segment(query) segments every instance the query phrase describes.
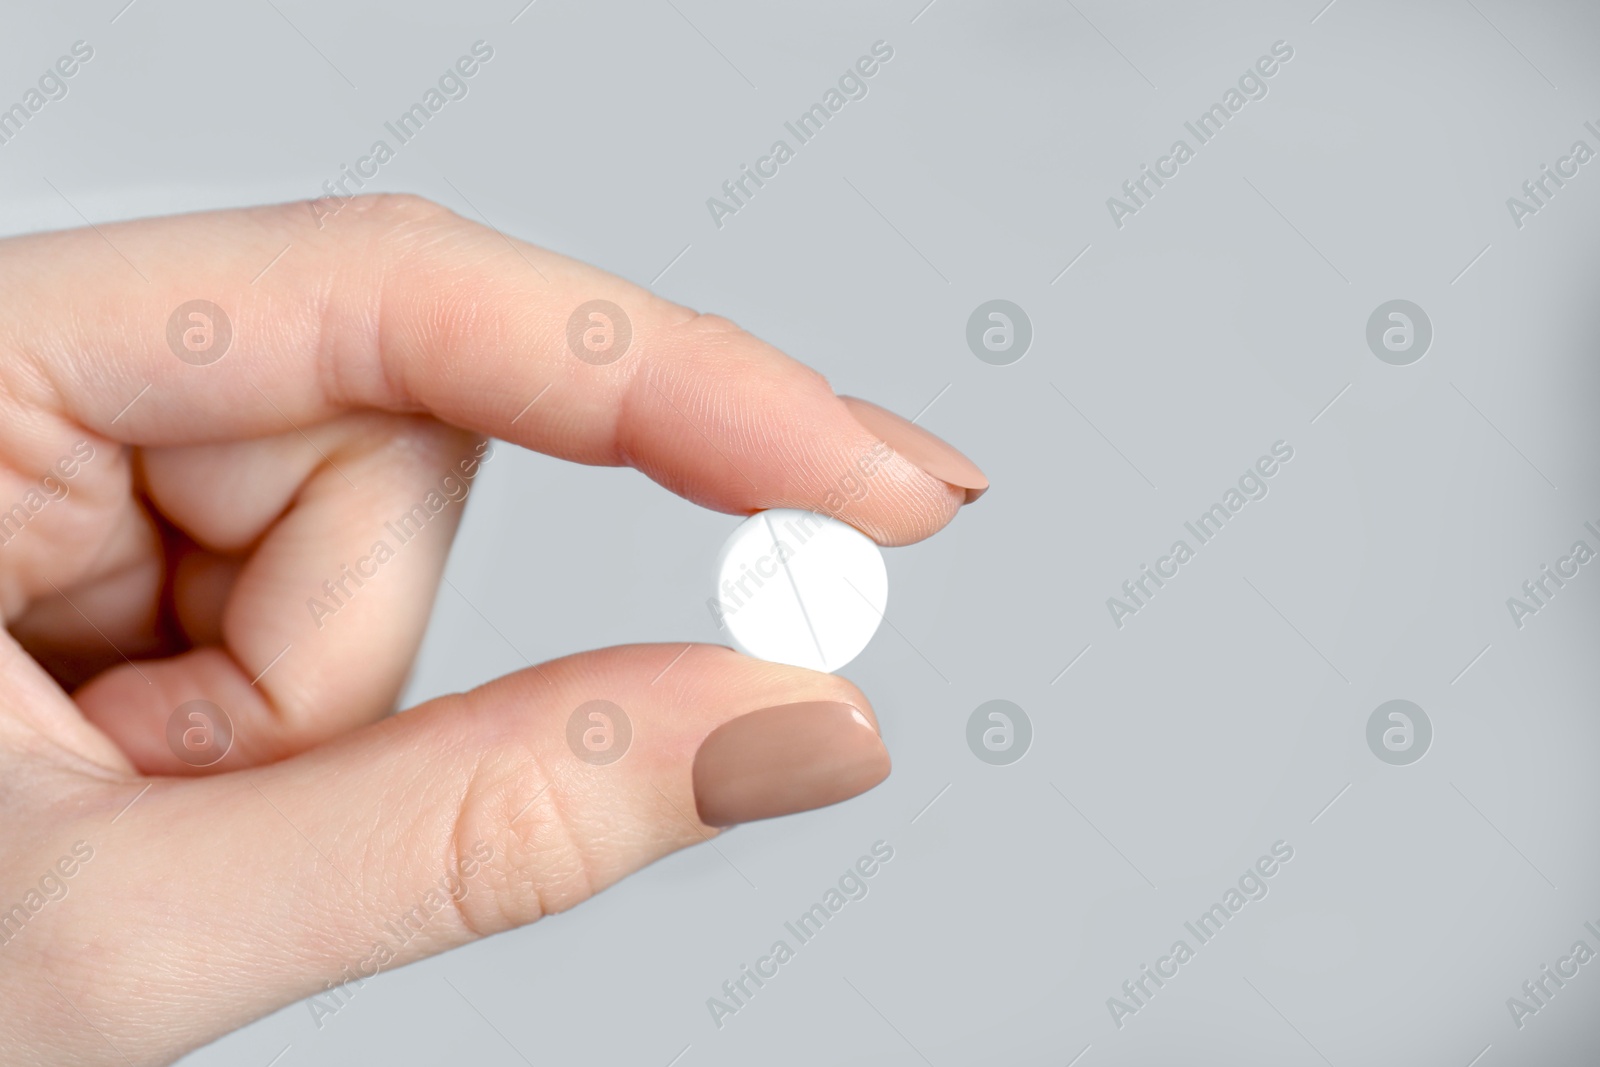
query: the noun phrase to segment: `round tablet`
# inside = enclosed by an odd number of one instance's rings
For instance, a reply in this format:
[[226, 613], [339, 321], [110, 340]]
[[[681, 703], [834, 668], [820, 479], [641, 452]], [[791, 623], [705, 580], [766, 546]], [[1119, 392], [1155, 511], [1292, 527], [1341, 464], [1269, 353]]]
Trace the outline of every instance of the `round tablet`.
[[738, 526], [725, 544], [717, 562], [715, 594], [708, 602], [713, 615], [737, 649], [756, 658], [829, 672], [843, 668], [864, 649], [880, 625], [887, 603], [887, 571], [877, 544], [848, 524], [819, 514], [797, 509], [775, 509], [756, 513]]

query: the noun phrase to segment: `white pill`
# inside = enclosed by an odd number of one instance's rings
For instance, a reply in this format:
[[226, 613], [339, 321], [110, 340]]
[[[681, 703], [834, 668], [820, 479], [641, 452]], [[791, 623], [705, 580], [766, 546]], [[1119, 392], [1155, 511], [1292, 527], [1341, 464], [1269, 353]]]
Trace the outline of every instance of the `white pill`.
[[723, 547], [717, 563], [716, 594], [708, 603], [734, 647], [756, 658], [828, 672], [843, 668], [863, 650], [877, 631], [887, 605], [887, 571], [877, 544], [848, 524], [819, 514], [797, 509], [777, 509], [756, 513], [738, 526]]

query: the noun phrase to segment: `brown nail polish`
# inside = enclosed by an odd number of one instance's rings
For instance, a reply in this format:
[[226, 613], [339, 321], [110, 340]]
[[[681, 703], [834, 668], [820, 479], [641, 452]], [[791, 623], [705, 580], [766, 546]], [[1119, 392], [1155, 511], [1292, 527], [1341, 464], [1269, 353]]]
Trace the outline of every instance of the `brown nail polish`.
[[966, 503], [972, 503], [987, 490], [989, 483], [982, 471], [969, 459], [942, 439], [887, 409], [858, 398], [842, 396], [842, 400], [855, 418], [869, 431], [886, 442], [899, 454], [931, 475], [966, 491]]
[[782, 705], [751, 712], [722, 724], [703, 740], [693, 764], [693, 789], [699, 817], [707, 826], [727, 826], [823, 807], [854, 797], [881, 782], [890, 772], [890, 760], [874, 725], [862, 711], [845, 703], [818, 701]]

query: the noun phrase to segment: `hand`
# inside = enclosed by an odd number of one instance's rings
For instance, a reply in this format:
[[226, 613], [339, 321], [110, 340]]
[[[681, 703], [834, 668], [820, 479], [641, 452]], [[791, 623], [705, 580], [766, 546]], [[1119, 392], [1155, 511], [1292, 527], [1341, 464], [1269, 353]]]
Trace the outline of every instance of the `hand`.
[[[117, 225], [0, 242], [0, 612], [0, 822], [0, 1060], [8, 1064], [161, 1064], [285, 1003], [570, 907], [646, 864], [731, 824], [831, 804], [874, 786], [889, 770], [870, 704], [850, 682], [705, 646], [629, 646], [570, 656], [389, 717], [423, 633], [468, 483], [493, 454], [483, 434], [588, 465], [630, 465], [689, 500], [730, 514], [787, 506], [831, 512], [888, 546], [932, 535], [988, 483], [958, 452], [893, 414], [834, 395], [823, 378], [720, 319], [697, 314], [581, 264], [517, 243], [412, 197], [357, 199], [319, 229], [305, 204]], [[634, 734], [625, 759], [601, 767], [577, 758], [566, 739], [571, 712], [595, 698], [625, 707]], [[632, 333], [624, 350], [602, 317], [579, 359], [567, 336], [573, 310], [598, 299], [622, 309]], [[856, 494], [839, 491], [882, 438], [896, 451]], [[194, 317], [173, 310], [202, 297], [223, 310]], [[410, 513], [404, 541], [384, 525]]]

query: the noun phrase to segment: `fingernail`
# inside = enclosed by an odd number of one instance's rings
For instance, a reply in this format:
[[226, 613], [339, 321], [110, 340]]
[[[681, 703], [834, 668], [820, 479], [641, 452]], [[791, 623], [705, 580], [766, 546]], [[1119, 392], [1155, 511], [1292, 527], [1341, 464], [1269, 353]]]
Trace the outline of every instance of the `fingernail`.
[[942, 439], [898, 415], [870, 402], [858, 398], [842, 396], [843, 401], [852, 414], [867, 430], [886, 442], [899, 454], [931, 475], [966, 491], [966, 503], [972, 503], [987, 490], [989, 483], [982, 471], [969, 459]]
[[880, 783], [890, 772], [889, 756], [873, 723], [858, 708], [839, 702], [817, 701], [782, 705], [747, 713], [714, 729], [700, 745], [693, 766], [693, 787], [699, 817], [706, 825], [722, 827], [824, 807], [853, 797]]

